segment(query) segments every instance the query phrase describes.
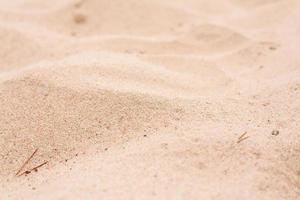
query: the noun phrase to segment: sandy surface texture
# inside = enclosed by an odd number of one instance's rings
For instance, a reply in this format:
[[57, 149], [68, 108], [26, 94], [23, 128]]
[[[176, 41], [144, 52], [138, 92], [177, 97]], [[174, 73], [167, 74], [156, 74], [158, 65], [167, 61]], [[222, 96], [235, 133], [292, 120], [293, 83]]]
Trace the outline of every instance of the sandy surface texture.
[[300, 200], [300, 4], [299, 0], [51, 0], [0, 0], [0, 199], [30, 199], [35, 200], [62, 199], [141, 199], [274, 200]]

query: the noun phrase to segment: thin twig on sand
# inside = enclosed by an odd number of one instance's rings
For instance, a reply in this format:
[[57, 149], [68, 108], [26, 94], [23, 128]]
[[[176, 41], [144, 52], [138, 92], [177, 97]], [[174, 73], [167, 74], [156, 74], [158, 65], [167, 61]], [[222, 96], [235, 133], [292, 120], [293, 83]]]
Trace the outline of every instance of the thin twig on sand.
[[250, 137], [245, 135], [247, 135], [247, 132], [246, 132], [242, 134], [238, 139], [237, 143], [239, 143], [249, 138]]
[[47, 164], [48, 162], [49, 161], [45, 161], [45, 162], [29, 170], [25, 171], [18, 176], [22, 176], [22, 175], [31, 173], [33, 171], [37, 171], [38, 169], [39, 168]]
[[17, 176], [23, 169], [27, 164], [33, 157], [36, 153], [38, 150], [38, 148], [36, 149], [35, 150], [31, 155], [28, 159], [27, 157], [27, 159], [23, 164], [15, 175]]

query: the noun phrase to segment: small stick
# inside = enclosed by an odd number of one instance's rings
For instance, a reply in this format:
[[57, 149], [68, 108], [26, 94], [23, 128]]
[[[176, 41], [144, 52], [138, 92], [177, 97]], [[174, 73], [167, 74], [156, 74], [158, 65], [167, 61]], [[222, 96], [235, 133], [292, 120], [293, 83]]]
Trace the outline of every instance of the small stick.
[[49, 162], [47, 161], [45, 161], [45, 162], [35, 167], [20, 174], [19, 176], [23, 176], [22, 175], [31, 173], [33, 171], [37, 171], [38, 169], [39, 168], [43, 166]]
[[248, 133], [246, 132], [242, 134], [239, 138], [240, 141], [243, 137], [244, 139], [244, 136]]
[[16, 176], [20, 173], [30, 160], [31, 160], [38, 150], [38, 148], [36, 149], [35, 150], [31, 155], [23, 164], [16, 174], [14, 175]]
[[[239, 143], [249, 138], [250, 137], [245, 135], [247, 135], [247, 131], [241, 135], [238, 139], [237, 143]], [[246, 136], [246, 137], [245, 138], [245, 136]]]
[[249, 136], [242, 138], [237, 141], [237, 143], [239, 143], [249, 138]]

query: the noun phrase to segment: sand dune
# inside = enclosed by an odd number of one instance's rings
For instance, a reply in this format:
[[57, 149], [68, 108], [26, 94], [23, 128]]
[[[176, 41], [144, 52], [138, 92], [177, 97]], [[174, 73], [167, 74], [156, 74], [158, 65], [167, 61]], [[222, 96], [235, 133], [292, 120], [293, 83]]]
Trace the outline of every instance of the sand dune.
[[[300, 197], [300, 128], [300, 94], [299, 25], [298, 21], [300, 6], [297, 0], [213, 1], [204, 0], [172, 1], [70, 0], [43, 1], [39, 0], [0, 1], [0, 177], [0, 199], [222, 199], [275, 199], [294, 200]], [[17, 171], [37, 148], [36, 153], [21, 172], [29, 170], [47, 161], [44, 166], [16, 177]]]

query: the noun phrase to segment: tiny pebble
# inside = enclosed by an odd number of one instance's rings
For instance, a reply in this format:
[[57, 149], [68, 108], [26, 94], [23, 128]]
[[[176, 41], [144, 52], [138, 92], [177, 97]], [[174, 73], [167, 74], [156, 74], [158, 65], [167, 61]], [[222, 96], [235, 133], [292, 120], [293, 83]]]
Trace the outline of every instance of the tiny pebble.
[[277, 130], [273, 130], [272, 133], [272, 135], [276, 136], [279, 135], [279, 131]]

